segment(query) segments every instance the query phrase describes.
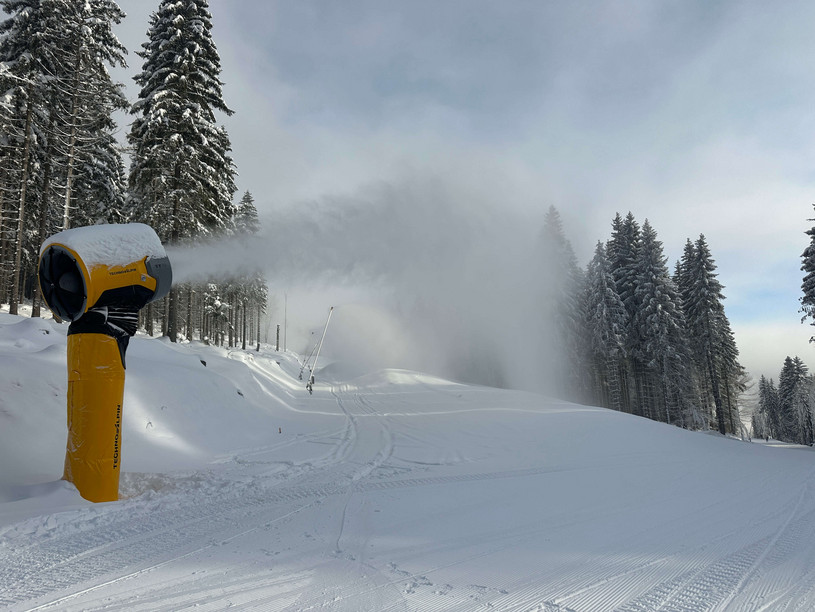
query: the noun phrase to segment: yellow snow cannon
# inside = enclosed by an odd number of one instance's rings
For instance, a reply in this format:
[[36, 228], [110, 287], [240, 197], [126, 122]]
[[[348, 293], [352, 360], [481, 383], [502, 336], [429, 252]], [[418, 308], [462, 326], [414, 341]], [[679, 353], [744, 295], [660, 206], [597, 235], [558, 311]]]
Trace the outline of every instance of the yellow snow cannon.
[[125, 374], [125, 355], [129, 340], [136, 332], [139, 310], [149, 303], [166, 296], [172, 283], [171, 267], [163, 245], [153, 229], [142, 223], [86, 226], [62, 231], [47, 239], [41, 246], [38, 273], [43, 300], [58, 318], [69, 321], [67, 348], [68, 380], [67, 413], [68, 436], [63, 479], [73, 483], [84, 498], [94, 502], [117, 501], [122, 451], [122, 410]]

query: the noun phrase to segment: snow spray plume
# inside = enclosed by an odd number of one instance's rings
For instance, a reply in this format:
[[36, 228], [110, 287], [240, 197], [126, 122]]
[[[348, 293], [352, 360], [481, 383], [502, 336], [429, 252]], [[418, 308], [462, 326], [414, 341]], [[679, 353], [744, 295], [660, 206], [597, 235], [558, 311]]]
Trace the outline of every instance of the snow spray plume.
[[268, 250], [259, 236], [231, 236], [217, 240], [205, 240], [194, 245], [180, 246], [167, 246], [166, 250], [173, 266], [173, 285], [177, 284], [235, 279], [263, 271], [265, 266], [258, 258], [266, 255]]
[[231, 238], [194, 247], [168, 249], [177, 282], [201, 281], [219, 274], [246, 274], [259, 266], [264, 272], [279, 312], [282, 292], [289, 294], [289, 327], [297, 317], [304, 295], [320, 304], [311, 310], [310, 331], [289, 343], [290, 348], [308, 352], [311, 331], [318, 326], [329, 304], [339, 305], [324, 350], [327, 357], [356, 363], [360, 371], [388, 367], [418, 369], [465, 381], [500, 386], [541, 389], [543, 355], [535, 337], [540, 337], [540, 290], [534, 251], [543, 219], [499, 209], [494, 203], [437, 180], [415, 180], [394, 184], [376, 184], [350, 197], [327, 198], [278, 212], [263, 221], [264, 234], [253, 238]]

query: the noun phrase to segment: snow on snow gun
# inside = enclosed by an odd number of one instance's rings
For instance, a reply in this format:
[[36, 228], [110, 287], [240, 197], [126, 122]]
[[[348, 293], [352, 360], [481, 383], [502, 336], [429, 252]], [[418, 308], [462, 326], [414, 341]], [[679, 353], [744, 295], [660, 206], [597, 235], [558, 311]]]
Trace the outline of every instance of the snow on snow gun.
[[56, 316], [69, 322], [67, 346], [68, 380], [67, 412], [68, 436], [63, 479], [73, 483], [84, 498], [94, 502], [117, 501], [122, 449], [122, 412], [125, 372], [125, 355], [129, 340], [136, 332], [139, 310], [147, 304], [167, 295], [172, 282], [172, 271], [166, 252], [154, 230], [146, 225], [134, 223], [119, 225], [98, 225], [65, 230], [47, 239], [41, 247], [38, 274], [43, 299]]

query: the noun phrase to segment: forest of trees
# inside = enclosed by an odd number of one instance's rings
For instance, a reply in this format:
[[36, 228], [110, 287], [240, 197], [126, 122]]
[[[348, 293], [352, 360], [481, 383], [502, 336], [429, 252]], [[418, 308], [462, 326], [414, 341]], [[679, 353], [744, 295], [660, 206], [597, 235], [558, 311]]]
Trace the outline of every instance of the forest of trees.
[[[211, 16], [206, 0], [161, 1], [151, 17], [146, 41], [138, 54], [144, 64], [134, 80], [141, 89], [133, 105], [126, 98], [123, 85], [112, 81], [107, 68], [125, 65], [126, 51], [111, 29], [125, 17], [115, 0], [80, 2], [61, 0], [0, 0], [0, 6], [8, 17], [0, 25], [0, 171], [0, 300], [15, 315], [22, 300], [30, 300], [33, 316], [39, 316], [42, 305], [35, 276], [39, 250], [44, 239], [62, 229], [100, 223], [143, 222], [153, 227], [165, 244], [180, 245], [237, 234], [256, 233], [260, 227], [253, 197], [248, 191], [234, 203], [236, 170], [230, 156], [231, 146], [226, 129], [217, 123], [216, 113], [231, 114], [222, 97], [220, 60], [211, 35]], [[141, 312], [142, 328], [152, 334], [156, 328], [175, 342], [180, 336], [233, 344], [259, 341], [262, 315], [266, 308], [267, 288], [261, 276], [212, 280], [205, 284], [174, 286], [167, 298]], [[116, 140], [115, 112], [125, 110], [135, 116], [125, 146]], [[130, 171], [125, 169], [124, 153], [129, 153]]]
[[808, 373], [808, 369], [797, 356], [793, 358], [788, 356], [785, 360], [780, 374], [777, 387], [772, 378], [767, 380], [765, 376], [760, 377], [758, 404], [752, 418], [751, 426], [755, 436], [767, 439], [771, 438], [787, 442], [810, 445], [815, 441], [813, 434], [814, 419], [812, 406], [815, 395], [815, 381]]
[[715, 429], [722, 433], [742, 434], [738, 398], [746, 388], [747, 376], [739, 361], [734, 337], [723, 307], [722, 286], [717, 279], [716, 267], [704, 235], [685, 244], [684, 253], [671, 274], [656, 232], [647, 220], [640, 226], [632, 214], [614, 217], [610, 240], [598, 244], [585, 272], [578, 265], [570, 243], [565, 236], [559, 212], [552, 206], [547, 214], [541, 242], [546, 263], [543, 281], [548, 302], [548, 328], [558, 330], [551, 342], [564, 348], [556, 379], [562, 381], [561, 395], [691, 429]]

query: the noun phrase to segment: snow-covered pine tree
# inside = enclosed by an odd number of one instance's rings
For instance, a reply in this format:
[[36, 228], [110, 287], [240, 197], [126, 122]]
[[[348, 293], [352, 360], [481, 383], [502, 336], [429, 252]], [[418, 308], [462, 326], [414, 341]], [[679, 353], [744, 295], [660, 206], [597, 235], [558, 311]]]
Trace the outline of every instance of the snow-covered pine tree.
[[633, 335], [635, 339], [632, 356], [642, 375], [638, 380], [639, 396], [643, 399], [645, 416], [670, 423], [676, 423], [682, 426], [691, 426], [687, 421], [692, 412], [691, 393], [690, 355], [687, 344], [685, 323], [677, 290], [668, 271], [662, 245], [647, 219], [643, 225], [637, 263], [637, 270], [635, 286], [635, 299], [638, 305], [632, 321]]
[[596, 401], [607, 407], [620, 411], [624, 409], [623, 398], [623, 389], [625, 373], [625, 339], [627, 331], [627, 313], [617, 291], [603, 242], [598, 242], [592, 260], [588, 263], [584, 294], [586, 319], [585, 326], [588, 335]]
[[799, 384], [797, 368], [791, 357], [787, 356], [783, 364], [780, 374], [778, 387], [779, 409], [779, 424], [778, 439], [785, 441], [793, 441], [796, 431], [796, 427], [793, 403], [797, 385]]
[[748, 389], [750, 377], [738, 360], [739, 354], [734, 333], [726, 316], [720, 322], [719, 336], [721, 343], [718, 351], [716, 364], [720, 371], [725, 384], [723, 397], [727, 421], [734, 433], [738, 433], [742, 426], [738, 407], [740, 395]]
[[683, 308], [689, 332], [689, 339], [697, 374], [697, 380], [703, 394], [712, 398], [715, 409], [715, 417], [718, 430], [723, 434], [729, 431], [737, 434], [739, 425], [736, 398], [739, 392], [737, 381], [742, 370], [737, 360], [738, 353], [723, 306], [723, 287], [717, 278], [716, 267], [704, 235], [700, 235], [699, 239], [693, 244], [687, 241], [680, 266], [680, 288]]
[[556, 391], [572, 399], [583, 399], [587, 385], [587, 378], [585, 358], [586, 346], [582, 323], [584, 319], [580, 297], [583, 283], [583, 274], [579, 267], [572, 247], [565, 235], [560, 214], [554, 206], [550, 206], [546, 214], [539, 244], [541, 248], [539, 255], [542, 273], [541, 283], [543, 290], [543, 336], [540, 340], [543, 346], [543, 352], [550, 360], [549, 371], [545, 375], [559, 387]]
[[635, 338], [631, 326], [634, 314], [638, 307], [634, 291], [636, 278], [637, 255], [640, 241], [640, 227], [630, 210], [624, 219], [618, 212], [612, 222], [612, 235], [606, 246], [607, 255], [617, 291], [626, 309], [626, 358], [623, 376], [623, 401], [627, 412], [643, 415], [644, 411], [636, 393], [638, 372], [635, 371], [635, 364], [630, 358]]
[[112, 30], [113, 25], [120, 23], [125, 15], [114, 0], [95, 0], [91, 2], [66, 2], [63, 19], [66, 24], [63, 48], [63, 72], [59, 84], [62, 95], [58, 96], [60, 124], [59, 142], [65, 168], [62, 228], [100, 222], [121, 221], [124, 198], [124, 165], [115, 137], [117, 126], [111, 115], [115, 112], [129, 107], [121, 84], [112, 82], [107, 66], [127, 66], [124, 57], [127, 52]]
[[[250, 334], [248, 329], [251, 324], [255, 332], [254, 336], [258, 347], [260, 342], [260, 323], [262, 316], [266, 311], [268, 295], [268, 290], [262, 269], [242, 276], [239, 291], [238, 301], [241, 308], [241, 346], [245, 350]], [[236, 235], [249, 237], [257, 235], [261, 228], [257, 210], [254, 203], [254, 197], [247, 189], [237, 205], [233, 217], [233, 225]]]
[[777, 438], [786, 442], [811, 443], [812, 430], [811, 432], [812, 414], [809, 398], [810, 394], [811, 380], [806, 366], [798, 356], [793, 358], [786, 356], [779, 378], [778, 391], [778, 427]]
[[111, 132], [99, 131], [100, 137], [93, 142], [85, 143], [80, 153], [80, 157], [77, 161], [77, 175], [82, 179], [74, 182], [72, 190], [72, 205], [69, 209], [69, 225], [80, 226], [98, 223], [122, 223], [127, 221], [127, 211], [125, 210], [126, 172], [120, 149]]
[[635, 295], [635, 285], [637, 273], [641, 235], [640, 227], [630, 210], [624, 219], [617, 213], [612, 223], [612, 235], [607, 244], [607, 254], [615, 281], [617, 291], [624, 303], [631, 319], [638, 306]]
[[769, 435], [775, 439], [781, 439], [782, 431], [780, 400], [777, 387], [771, 378], [768, 382], [765, 378], [765, 386], [759, 388], [760, 398], [760, 402], [766, 412], [769, 432]]
[[751, 431], [753, 437], [768, 439], [771, 435], [771, 428], [767, 397], [768, 391], [767, 391], [769, 383], [763, 374], [759, 380], [759, 391], [754, 410], [751, 419]]
[[59, 72], [58, 43], [60, 36], [57, 23], [58, 3], [52, 0], [0, 0], [0, 5], [9, 17], [0, 24], [0, 85], [4, 95], [0, 125], [3, 134], [2, 165], [3, 170], [0, 176], [3, 204], [2, 239], [3, 271], [0, 275], [0, 302], [8, 301], [11, 314], [17, 314], [24, 266], [37, 224], [32, 213], [35, 209], [37, 177], [32, 170], [38, 166], [44, 155], [41, 139], [37, 138], [37, 123], [48, 100], [48, 88], [51, 75]]
[[793, 407], [798, 429], [795, 441], [802, 445], [812, 446], [815, 441], [815, 419], [813, 413], [813, 396], [815, 393], [815, 381], [812, 376], [808, 375], [806, 366], [799, 359], [800, 365], [800, 371], [802, 375], [801, 381], [796, 390]]
[[683, 303], [684, 308], [690, 299], [691, 288], [692, 284], [691, 279], [691, 269], [696, 255], [696, 251], [692, 241], [688, 238], [685, 243], [682, 256], [676, 263], [673, 279]]
[[[692, 372], [694, 388], [694, 394], [698, 399], [700, 428], [708, 428], [710, 423], [715, 422], [715, 407], [711, 395], [705, 391], [709, 386], [707, 382], [707, 373], [703, 363], [700, 367], [695, 355], [692, 362]], [[695, 249], [693, 243], [690, 239], [686, 239], [682, 255], [676, 263], [673, 278], [680, 297], [680, 301], [687, 324], [688, 319], [687, 306], [690, 300], [691, 282], [691, 274], [690, 270], [695, 257]]]
[[[55, 212], [59, 202], [56, 185], [64, 186], [63, 203], [83, 204], [83, 199], [71, 195], [71, 185], [79, 178], [89, 202], [106, 206], [122, 203], [122, 159], [114, 144], [115, 125], [110, 116], [114, 109], [126, 107], [120, 87], [113, 84], [107, 71], [107, 65], [124, 65], [124, 49], [112, 32], [112, 24], [119, 23], [125, 15], [112, 0], [96, 0], [92, 2], [66, 2], [62, 0], [2, 0], [2, 7], [11, 16], [0, 25], [0, 60], [4, 69], [0, 77], [10, 102], [0, 110], [0, 118], [5, 136], [0, 154], [0, 185], [3, 195], [3, 209], [13, 213], [19, 228], [24, 228], [22, 241], [17, 240], [19, 264], [11, 285], [17, 286], [22, 266], [33, 276], [38, 248], [46, 234], [57, 228], [57, 216], [61, 222], [65, 215]], [[17, 204], [10, 207], [10, 191]], [[32, 314], [38, 314], [36, 297]]]
[[234, 230], [237, 234], [254, 235], [260, 231], [260, 223], [257, 210], [254, 203], [254, 197], [247, 189], [236, 207], [232, 218]]
[[[162, 240], [169, 243], [222, 234], [229, 227], [232, 197], [235, 191], [235, 168], [230, 156], [231, 146], [226, 129], [217, 125], [215, 113], [233, 114], [223, 101], [220, 60], [212, 36], [212, 20], [207, 0], [162, 0], [156, 12], [151, 15], [148, 39], [139, 55], [144, 59], [142, 70], [134, 79], [141, 88], [138, 99], [130, 111], [136, 116], [128, 137], [133, 153], [129, 177], [131, 218], [154, 226]], [[177, 330], [178, 294], [174, 289], [169, 296], [167, 331], [171, 341], [176, 341]]]
[[[801, 270], [806, 273], [802, 283], [802, 288], [803, 296], [800, 298], [801, 306], [800, 310], [803, 314], [801, 321], [803, 322], [808, 318], [812, 319], [811, 325], [815, 326], [815, 225], [805, 232], [810, 238], [810, 244], [807, 246], [802, 254], [802, 263]], [[810, 338], [810, 342], [815, 342], [815, 336]], [[815, 219], [809, 219], [809, 221], [815, 221]]]
[[229, 304], [222, 299], [218, 285], [213, 283], [209, 283], [204, 294], [204, 323], [203, 327], [204, 333], [203, 338], [204, 342], [220, 346], [224, 344], [225, 329], [228, 325], [229, 321]]

